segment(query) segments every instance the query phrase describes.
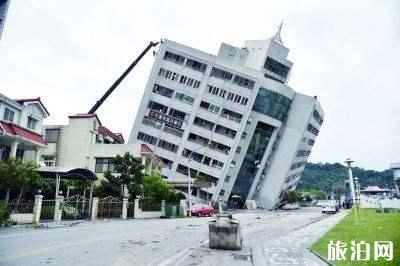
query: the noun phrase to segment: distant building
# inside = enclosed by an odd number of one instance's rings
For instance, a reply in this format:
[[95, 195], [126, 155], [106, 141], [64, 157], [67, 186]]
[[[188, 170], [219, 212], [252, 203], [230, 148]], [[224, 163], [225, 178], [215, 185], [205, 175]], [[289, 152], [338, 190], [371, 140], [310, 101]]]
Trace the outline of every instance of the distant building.
[[43, 139], [42, 130], [43, 119], [49, 116], [49, 113], [39, 98], [29, 99], [20, 99], [14, 100], [4, 95], [0, 94], [0, 159], [3, 160], [9, 157], [16, 157], [25, 161], [30, 160], [38, 161], [41, 150], [47, 147], [46, 141]]
[[69, 116], [69, 125], [48, 125], [44, 126], [45, 137], [47, 144], [47, 148], [42, 152], [41, 159], [46, 165], [50, 167], [54, 166], [83, 168], [87, 168], [101, 177], [106, 170], [114, 172], [114, 167], [110, 160], [117, 155], [122, 155], [126, 152], [131, 153], [146, 168], [142, 171], [147, 174], [153, 171], [160, 172], [163, 165], [161, 159], [157, 157], [147, 145], [143, 144], [124, 144], [124, 140], [121, 133], [115, 133], [103, 126], [96, 114], [81, 114]]
[[129, 143], [147, 143], [168, 167], [163, 169], [163, 175], [170, 180], [181, 180], [194, 178], [199, 174], [213, 180], [214, 185], [209, 188], [202, 188], [199, 194], [200, 198], [215, 201], [221, 199], [226, 202], [234, 196], [241, 199], [242, 203], [246, 200], [256, 200], [257, 206], [270, 209], [279, 204], [286, 192], [295, 189], [310, 154], [324, 117], [323, 111], [317, 98], [308, 96], [295, 92], [287, 83], [293, 63], [287, 59], [289, 49], [283, 45], [278, 34], [271, 39], [246, 41], [241, 49], [222, 42], [217, 56], [165, 39], [159, 49], [129, 139]]
[[394, 176], [394, 180], [396, 192], [398, 197], [400, 197], [399, 183], [400, 177], [400, 163], [392, 163], [391, 162], [390, 167], [393, 171]]
[[9, 4], [10, 2], [10, 0], [0, 0], [0, 40], [2, 35], [2, 34], [6, 18]]
[[360, 194], [363, 195], [370, 197], [377, 198], [384, 198], [389, 197], [390, 199], [393, 195], [392, 194], [392, 190], [390, 189], [382, 189], [378, 186], [368, 186], [368, 187], [362, 190], [360, 190]]

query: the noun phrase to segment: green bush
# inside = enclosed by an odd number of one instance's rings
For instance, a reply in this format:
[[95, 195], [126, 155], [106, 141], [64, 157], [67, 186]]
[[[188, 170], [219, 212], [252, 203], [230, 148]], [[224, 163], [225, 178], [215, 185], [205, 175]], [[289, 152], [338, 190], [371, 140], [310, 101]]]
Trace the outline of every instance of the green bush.
[[0, 202], [0, 224], [4, 224], [9, 218], [10, 217], [10, 213], [8, 209], [6, 204], [2, 202]]

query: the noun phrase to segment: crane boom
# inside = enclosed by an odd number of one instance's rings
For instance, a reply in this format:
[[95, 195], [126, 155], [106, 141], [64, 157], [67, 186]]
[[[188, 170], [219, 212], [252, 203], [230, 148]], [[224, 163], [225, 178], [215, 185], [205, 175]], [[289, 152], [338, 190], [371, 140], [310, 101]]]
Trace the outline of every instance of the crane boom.
[[153, 47], [157, 46], [160, 43], [158, 42], [155, 43], [151, 42], [148, 45], [142, 52], [131, 64], [124, 72], [112, 85], [100, 99], [96, 103], [89, 111], [88, 114], [94, 114], [97, 110], [122, 81], [130, 72], [137, 64], [148, 51]]

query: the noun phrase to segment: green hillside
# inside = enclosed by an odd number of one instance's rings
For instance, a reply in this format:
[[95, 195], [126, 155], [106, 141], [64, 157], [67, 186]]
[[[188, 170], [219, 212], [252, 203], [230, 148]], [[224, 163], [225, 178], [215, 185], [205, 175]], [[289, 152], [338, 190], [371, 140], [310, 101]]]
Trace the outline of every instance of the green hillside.
[[[348, 177], [347, 169], [344, 165], [337, 163], [332, 164], [328, 163], [323, 164], [321, 163], [314, 164], [309, 162], [306, 166], [296, 190], [311, 189], [329, 190], [332, 186], [334, 184], [342, 182]], [[353, 170], [353, 176], [358, 177], [362, 188], [371, 185], [376, 185], [382, 188], [390, 187], [389, 188], [394, 187], [393, 173], [390, 169], [382, 171], [367, 170], [362, 168], [355, 167]]]

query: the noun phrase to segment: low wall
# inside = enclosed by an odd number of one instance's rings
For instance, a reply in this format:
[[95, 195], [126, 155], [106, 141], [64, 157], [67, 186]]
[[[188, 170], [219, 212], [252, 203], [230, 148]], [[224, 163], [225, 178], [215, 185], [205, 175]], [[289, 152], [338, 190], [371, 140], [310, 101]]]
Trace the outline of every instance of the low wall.
[[18, 224], [28, 224], [33, 223], [34, 219], [34, 214], [32, 213], [15, 213], [10, 215], [10, 219]]
[[361, 196], [360, 198], [361, 202], [361, 208], [400, 208], [400, 199], [393, 198], [393, 199], [386, 198], [384, 199], [376, 199], [362, 195]]
[[143, 219], [154, 218], [159, 218], [164, 215], [162, 211], [142, 211], [140, 210], [136, 216], [135, 214], [135, 218]]

